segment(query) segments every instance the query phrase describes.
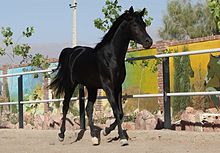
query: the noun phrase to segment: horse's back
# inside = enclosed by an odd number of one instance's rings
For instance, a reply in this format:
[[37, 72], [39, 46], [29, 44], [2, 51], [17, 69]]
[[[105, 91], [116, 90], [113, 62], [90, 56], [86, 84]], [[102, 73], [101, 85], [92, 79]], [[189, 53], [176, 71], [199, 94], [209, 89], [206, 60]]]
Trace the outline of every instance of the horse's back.
[[78, 47], [71, 48], [67, 48], [63, 49], [60, 55], [61, 59], [66, 59], [62, 61], [65, 63], [66, 63], [65, 66], [68, 70], [67, 72], [66, 70], [66, 75], [71, 75], [71, 78], [79, 83], [86, 85], [84, 86], [92, 87], [96, 87], [96, 88], [100, 87], [100, 82], [97, 64], [96, 54], [93, 48], [81, 46], [76, 46]]

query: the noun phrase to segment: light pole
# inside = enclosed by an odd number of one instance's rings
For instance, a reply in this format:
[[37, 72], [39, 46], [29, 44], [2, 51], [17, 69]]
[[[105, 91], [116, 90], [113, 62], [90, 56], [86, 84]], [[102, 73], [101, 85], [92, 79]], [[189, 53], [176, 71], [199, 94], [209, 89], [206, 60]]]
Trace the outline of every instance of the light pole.
[[77, 41], [76, 36], [77, 38], [76, 31], [76, 12], [77, 4], [76, 0], [73, 0], [73, 4], [69, 4], [70, 8], [74, 9], [73, 10], [73, 14], [72, 27], [72, 44], [74, 48], [77, 44]]

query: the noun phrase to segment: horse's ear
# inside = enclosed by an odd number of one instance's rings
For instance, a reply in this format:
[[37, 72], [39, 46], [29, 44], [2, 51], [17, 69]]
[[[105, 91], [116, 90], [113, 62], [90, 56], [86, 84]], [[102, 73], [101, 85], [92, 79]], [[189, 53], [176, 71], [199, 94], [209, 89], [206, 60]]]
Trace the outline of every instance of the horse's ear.
[[140, 12], [140, 16], [143, 17], [146, 11], [146, 8], [145, 8]]
[[132, 5], [129, 10], [129, 13], [132, 14], [134, 13], [134, 10]]

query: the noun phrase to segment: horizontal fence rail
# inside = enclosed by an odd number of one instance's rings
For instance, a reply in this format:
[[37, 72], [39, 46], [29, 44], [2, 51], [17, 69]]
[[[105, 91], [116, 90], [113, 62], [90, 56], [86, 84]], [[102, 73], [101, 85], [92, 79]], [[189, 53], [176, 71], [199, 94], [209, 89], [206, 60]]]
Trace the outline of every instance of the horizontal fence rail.
[[[164, 99], [164, 128], [166, 128], [170, 129], [171, 127], [171, 123], [170, 102], [170, 97], [179, 96], [201, 96], [216, 95], [220, 95], [220, 91], [206, 92], [184, 92], [172, 93], [170, 92], [169, 67], [169, 57], [183, 56], [190, 55], [194, 55], [210, 53], [220, 52], [220, 48], [214, 48], [216, 49], [199, 50], [183, 52], [173, 53], [161, 54], [149, 56], [145, 56], [137, 57], [126, 58], [125, 61], [144, 60], [159, 58], [163, 58], [163, 77], [164, 89], [163, 93], [155, 94], [144, 94], [128, 95], [124, 95], [123, 97], [124, 99], [131, 98], [144, 98], [163, 97]], [[0, 78], [18, 76], [18, 102], [0, 102], [0, 106], [3, 105], [19, 105], [19, 128], [23, 128], [23, 104], [40, 103], [59, 102], [64, 100], [63, 98], [61, 99], [39, 100], [23, 101], [23, 86], [22, 77], [23, 75], [27, 75], [39, 73], [51, 73], [56, 68], [49, 68], [51, 69], [32, 71], [25, 72], [10, 74], [6, 74], [0, 75]], [[79, 90], [80, 95], [78, 96], [80, 97], [75, 97], [71, 98], [72, 101], [79, 100], [80, 108], [80, 123], [81, 129], [85, 129], [85, 110], [84, 101], [87, 97], [84, 97], [84, 90], [82, 86], [81, 86]], [[108, 99], [104, 96], [100, 96], [96, 98], [99, 99]]]
[[[173, 97], [182, 96], [203, 96], [216, 95], [220, 95], [220, 91], [213, 91], [211, 92], [183, 92], [171, 93], [167, 93], [167, 96]], [[145, 94], [129, 95], [123, 95], [122, 97], [123, 99], [136, 98], [152, 98], [163, 97], [163, 96], [162, 92], [161, 94]], [[59, 102], [63, 101], [65, 99], [63, 98], [59, 99], [55, 99], [45, 100], [33, 100], [25, 101], [21, 101], [21, 104], [25, 104], [42, 103]], [[17, 105], [18, 103], [18, 101], [13, 101], [15, 102], [0, 102], [0, 106], [3, 105]], [[80, 99], [77, 97], [73, 97], [72, 96], [71, 101], [76, 101]], [[105, 96], [98, 96], [97, 99], [107, 99], [107, 97]], [[87, 100], [87, 97], [83, 97], [84, 100]]]
[[125, 61], [130, 61], [141, 60], [154, 59], [159, 58], [174, 57], [180, 56], [193, 55], [203, 54], [212, 53], [220, 52], [220, 48], [215, 48], [215, 49], [199, 50], [192, 51], [182, 52], [172, 53], [162, 54], [147, 56], [136, 57], [126, 58]]
[[23, 75], [27, 75], [40, 73], [44, 73], [53, 72], [54, 69], [57, 69], [55, 68], [51, 68], [49, 69], [41, 70], [31, 71], [16, 73], [10, 74], [6, 74], [0, 75], [0, 78], [9, 77], [19, 76]]
[[[193, 55], [204, 54], [209, 53], [213, 53], [220, 52], [220, 48], [215, 48], [215, 49], [199, 50], [183, 52], [176, 53], [172, 53], [162, 54], [146, 56], [136, 57], [126, 58], [125, 61], [126, 61], [143, 60], [159, 58], [172, 57], [178, 56]], [[31, 71], [18, 73], [8, 74], [0, 75], [0, 78], [9, 77], [24, 75], [28, 75], [32, 74], [41, 73], [53, 72], [54, 69], [57, 69], [55, 67], [53, 68], [51, 68], [43, 70]]]

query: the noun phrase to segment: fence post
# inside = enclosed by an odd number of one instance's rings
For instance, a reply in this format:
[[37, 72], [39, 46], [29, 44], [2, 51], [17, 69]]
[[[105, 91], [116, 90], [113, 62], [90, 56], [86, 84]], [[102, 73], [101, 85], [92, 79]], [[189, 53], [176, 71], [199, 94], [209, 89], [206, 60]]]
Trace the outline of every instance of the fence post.
[[19, 118], [18, 116], [19, 120], [19, 128], [23, 128], [23, 104], [20, 102], [23, 101], [23, 77], [21, 74], [18, 78], [18, 106]]
[[165, 57], [164, 59], [163, 57], [163, 92], [164, 96], [163, 94], [164, 102], [164, 128], [167, 129], [171, 129], [171, 119], [170, 102], [170, 96], [167, 96], [167, 93], [170, 93], [170, 80], [169, 63], [169, 57]]
[[84, 129], [86, 129], [85, 126], [85, 107], [84, 92], [84, 86], [80, 84], [79, 87], [79, 103], [80, 117], [80, 129], [86, 130]]

